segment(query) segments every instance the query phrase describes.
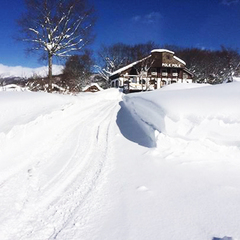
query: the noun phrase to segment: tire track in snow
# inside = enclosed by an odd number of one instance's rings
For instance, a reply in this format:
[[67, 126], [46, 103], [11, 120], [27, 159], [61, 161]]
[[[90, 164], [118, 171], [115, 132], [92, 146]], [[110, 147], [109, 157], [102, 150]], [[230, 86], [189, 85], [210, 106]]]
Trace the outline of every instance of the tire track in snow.
[[[74, 136], [78, 143], [69, 146], [70, 156], [63, 151], [61, 153], [61, 148], [65, 148], [63, 139], [58, 140], [51, 154], [46, 158], [36, 162], [34, 166], [28, 169], [28, 178], [24, 181], [29, 183], [26, 196], [22, 196], [24, 202], [18, 211], [18, 215], [15, 219], [11, 218], [5, 226], [5, 239], [10, 239], [18, 237], [18, 239], [36, 239], [38, 235], [51, 239], [56, 239], [69, 222], [79, 210], [82, 204], [94, 187], [101, 173], [106, 160], [107, 150], [107, 135], [112, 118], [111, 116], [115, 117], [116, 109], [118, 105], [118, 101], [104, 101], [95, 106], [90, 103], [87, 107], [79, 108], [79, 104], [69, 107], [67, 112], [61, 120], [67, 125], [64, 129], [65, 130], [69, 127], [66, 140], [71, 141]], [[62, 154], [66, 154], [66, 162], [54, 177], [43, 185], [41, 183], [42, 173], [52, 166], [48, 162], [57, 150]], [[26, 168], [13, 176], [8, 182], [5, 189], [14, 185], [20, 176], [26, 178]], [[48, 117], [44, 120], [47, 124], [59, 117], [59, 113], [54, 116]], [[9, 235], [7, 225], [11, 226], [15, 226]], [[82, 138], [88, 140], [84, 143], [80, 142]], [[48, 142], [42, 147], [49, 150], [46, 146]], [[44, 152], [36, 151], [36, 155]], [[102, 154], [96, 154], [96, 149]], [[17, 212], [13, 211], [12, 217]], [[89, 122], [93, 125], [89, 128]], [[9, 195], [13, 193], [9, 189]], [[41, 123], [37, 122], [36, 127]], [[24, 188], [19, 190], [24, 192]], [[49, 140], [56, 139], [56, 137]], [[21, 222], [20, 226], [17, 225]]]
[[[85, 157], [89, 164], [84, 166], [87, 167], [84, 171], [89, 173], [87, 177], [81, 181], [86, 183], [85, 191], [82, 191], [81, 187], [77, 184], [78, 186], [77, 188], [73, 187], [73, 192], [69, 196], [70, 198], [65, 202], [72, 202], [73, 206], [75, 206], [71, 214], [67, 216], [67, 222], [66, 220], [57, 232], [51, 237], [48, 239], [58, 239], [58, 236], [62, 234], [62, 232], [70, 223], [75, 218], [73, 217], [79, 218], [81, 215], [81, 221], [86, 221], [84, 220], [93, 206], [90, 203], [87, 208], [84, 212], [84, 215], [82, 211], [79, 215], [79, 210], [81, 206], [85, 203], [89, 196], [94, 190], [98, 182], [100, 176], [102, 172], [107, 160], [108, 150], [108, 134], [111, 122], [111, 118], [113, 110], [117, 107], [118, 103], [114, 105], [103, 109], [108, 114], [100, 121], [98, 126], [96, 126], [93, 132], [96, 136], [95, 144], [91, 150], [90, 156]], [[81, 199], [76, 203], [74, 199], [79, 196], [80, 193]], [[79, 182], [79, 175], [74, 182], [77, 183]], [[95, 162], [95, 168], [93, 168], [93, 162]], [[70, 234], [68, 233], [64, 238], [65, 238]], [[70, 196], [74, 194], [74, 198]], [[59, 239], [63, 239], [61, 235]]]

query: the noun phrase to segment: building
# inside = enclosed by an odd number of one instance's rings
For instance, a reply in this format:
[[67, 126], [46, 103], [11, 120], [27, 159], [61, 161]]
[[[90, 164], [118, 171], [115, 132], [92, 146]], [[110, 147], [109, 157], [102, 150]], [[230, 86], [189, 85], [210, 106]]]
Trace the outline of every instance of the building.
[[81, 90], [84, 92], [96, 92], [104, 90], [96, 83], [90, 83], [92, 84], [88, 85]]
[[112, 73], [110, 77], [110, 83], [111, 87], [117, 87], [124, 88], [125, 91], [133, 92], [136, 91], [142, 91], [158, 89], [165, 85], [176, 83], [192, 83], [193, 79], [193, 75], [186, 67], [186, 63], [182, 60], [174, 55], [174, 52], [164, 49], [156, 49], [151, 51], [151, 55], [147, 56], [147, 57], [135, 62], [128, 65]]

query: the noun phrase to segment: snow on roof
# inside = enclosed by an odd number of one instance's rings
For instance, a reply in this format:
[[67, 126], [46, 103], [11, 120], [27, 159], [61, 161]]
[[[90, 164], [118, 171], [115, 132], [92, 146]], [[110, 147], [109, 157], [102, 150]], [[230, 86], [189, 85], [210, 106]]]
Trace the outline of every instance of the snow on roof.
[[[114, 75], [120, 73], [134, 66], [140, 62], [152, 56], [150, 55], [148, 56], [147, 57], [140, 60], [134, 62], [117, 70], [112, 73], [111, 74], [112, 77]], [[154, 49], [150, 52], [152, 53], [157, 52], [164, 53], [162, 52], [167, 52], [172, 54], [176, 54], [174, 52], [166, 49]], [[173, 56], [174, 58], [183, 64], [186, 65], [186, 63], [184, 61], [179, 58], [175, 56]]]
[[165, 52], [166, 52], [174, 54], [174, 52], [166, 49], [153, 49], [151, 52], [151, 53], [156, 52], [162, 52], [160, 53]]
[[149, 56], [140, 60], [136, 61], [132, 63], [117, 70], [112, 73], [111, 74], [112, 77], [114, 75], [120, 73], [134, 66], [140, 62], [141, 62], [146, 59], [152, 56], [150, 54]]
[[91, 83], [90, 85], [86, 85], [82, 90], [82, 91], [86, 91], [88, 88], [93, 86], [97, 87], [100, 91], [103, 90], [99, 85], [98, 83]]
[[174, 55], [174, 59], [175, 59], [185, 65], [187, 64], [181, 59], [175, 56]]

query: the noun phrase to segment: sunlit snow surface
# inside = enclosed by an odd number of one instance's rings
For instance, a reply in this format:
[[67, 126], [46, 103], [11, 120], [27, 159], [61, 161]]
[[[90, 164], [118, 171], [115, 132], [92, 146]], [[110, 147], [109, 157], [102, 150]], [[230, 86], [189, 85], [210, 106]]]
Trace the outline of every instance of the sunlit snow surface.
[[22, 239], [99, 240], [171, 240], [240, 239], [240, 83], [234, 83], [215, 86], [191, 84], [175, 84], [153, 92], [124, 95], [114, 88], [96, 93], [83, 93], [76, 96], [65, 96], [54, 94], [23, 92], [0, 92], [0, 240]]
[[[30, 78], [36, 76], [40, 77], [44, 77], [47, 76], [48, 72], [48, 67], [46, 66], [35, 68], [30, 68], [19, 66], [8, 66], [1, 64], [0, 65], [0, 78], [18, 77], [23, 78]], [[53, 74], [56, 75], [61, 74], [63, 69], [63, 66], [53, 64]]]

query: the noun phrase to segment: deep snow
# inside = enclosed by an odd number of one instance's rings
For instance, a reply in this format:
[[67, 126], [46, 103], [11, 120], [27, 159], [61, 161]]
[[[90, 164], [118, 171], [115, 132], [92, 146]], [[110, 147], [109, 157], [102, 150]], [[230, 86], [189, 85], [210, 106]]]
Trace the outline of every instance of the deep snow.
[[[19, 66], [5, 66], [7, 65], [0, 64], [0, 78], [18, 77], [23, 78], [29, 78], [34, 76], [37, 75], [37, 76], [46, 77], [48, 73], [48, 67], [46, 66], [35, 68], [30, 68]], [[56, 75], [61, 74], [63, 69], [63, 66], [61, 65], [57, 65], [53, 64], [53, 74]]]
[[66, 96], [42, 93], [20, 92], [0, 92], [0, 240], [20, 239], [56, 239], [107, 240], [118, 239], [125, 240], [192, 239], [197, 240], [218, 239], [228, 236], [235, 240], [240, 239], [240, 119], [240, 82], [215, 86], [192, 84], [175, 84], [153, 92], [124, 95], [114, 88], [96, 93], [83, 93], [76, 96]]

